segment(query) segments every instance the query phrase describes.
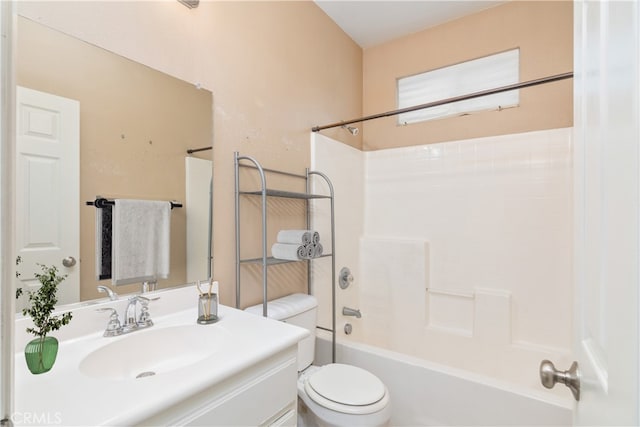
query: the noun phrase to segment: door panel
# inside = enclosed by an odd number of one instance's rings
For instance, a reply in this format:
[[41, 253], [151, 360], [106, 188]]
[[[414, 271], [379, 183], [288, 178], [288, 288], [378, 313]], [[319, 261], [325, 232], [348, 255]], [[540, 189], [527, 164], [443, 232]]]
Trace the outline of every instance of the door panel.
[[638, 2], [574, 2], [575, 83], [574, 89], [575, 123], [574, 155], [575, 185], [575, 297], [574, 350], [581, 369], [581, 401], [576, 404], [574, 425], [638, 425], [638, 362], [638, 300], [640, 245], [640, 160], [638, 120], [639, 81]]
[[41, 270], [36, 264], [56, 265], [61, 273], [69, 275], [60, 286], [58, 295], [60, 304], [79, 301], [79, 262], [72, 267], [63, 267], [62, 259], [70, 256], [79, 259], [79, 105], [77, 101], [25, 88], [18, 87], [17, 93], [16, 184], [16, 251], [23, 261], [17, 268], [20, 273], [20, 286], [32, 290], [40, 284], [33, 275]]

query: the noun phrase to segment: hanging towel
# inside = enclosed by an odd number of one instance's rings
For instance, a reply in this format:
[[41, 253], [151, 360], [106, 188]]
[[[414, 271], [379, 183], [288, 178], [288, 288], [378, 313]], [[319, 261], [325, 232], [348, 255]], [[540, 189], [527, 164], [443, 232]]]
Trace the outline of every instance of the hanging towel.
[[319, 242], [319, 233], [315, 231], [311, 230], [280, 230], [277, 235], [277, 243], [301, 244], [306, 245]]
[[116, 199], [113, 209], [112, 278], [113, 284], [120, 285], [155, 280], [162, 278], [168, 278], [170, 261], [170, 226], [171, 206], [170, 202]]
[[96, 232], [95, 230], [96, 246], [95, 250], [96, 258], [96, 276], [97, 280], [111, 279], [112, 267], [112, 205], [107, 205], [100, 208], [96, 206]]

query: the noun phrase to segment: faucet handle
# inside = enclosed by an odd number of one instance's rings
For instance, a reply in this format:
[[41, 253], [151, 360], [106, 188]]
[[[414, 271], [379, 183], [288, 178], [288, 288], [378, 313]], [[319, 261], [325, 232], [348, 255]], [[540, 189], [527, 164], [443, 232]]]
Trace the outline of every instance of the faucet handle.
[[151, 300], [149, 298], [138, 296], [135, 298], [140, 302], [141, 306], [139, 318], [137, 323], [140, 327], [144, 327], [153, 326], [153, 322], [151, 319], [148, 309], [148, 305]]
[[136, 300], [140, 302], [143, 306], [148, 306], [150, 299], [146, 297], [140, 295], [136, 295], [131, 298], [132, 300]]
[[122, 332], [122, 328], [117, 312], [114, 308], [106, 307], [103, 308], [99, 308], [95, 311], [102, 312], [109, 311], [111, 312], [109, 321], [103, 335], [106, 337], [120, 335]]

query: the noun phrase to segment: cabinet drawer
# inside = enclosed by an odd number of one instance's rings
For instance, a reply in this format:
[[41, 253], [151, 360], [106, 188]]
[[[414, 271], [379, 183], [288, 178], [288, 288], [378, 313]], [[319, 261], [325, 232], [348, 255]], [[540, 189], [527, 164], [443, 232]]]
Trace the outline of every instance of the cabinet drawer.
[[286, 364], [263, 374], [212, 403], [211, 409], [185, 424], [191, 426], [257, 426], [264, 425], [288, 408], [295, 407], [297, 400], [297, 364], [295, 358], [289, 360]]
[[231, 377], [171, 406], [139, 423], [137, 425], [194, 426], [245, 426], [278, 425], [295, 425], [295, 423], [278, 424], [280, 419], [290, 411], [296, 412], [297, 396], [297, 346], [294, 345], [271, 357], [258, 363]]

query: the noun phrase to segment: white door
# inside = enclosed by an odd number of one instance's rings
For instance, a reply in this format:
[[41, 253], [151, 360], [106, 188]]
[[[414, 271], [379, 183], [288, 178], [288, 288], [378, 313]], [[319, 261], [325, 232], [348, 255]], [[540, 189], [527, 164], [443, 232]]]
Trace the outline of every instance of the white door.
[[69, 275], [60, 285], [58, 294], [59, 305], [79, 301], [79, 208], [79, 102], [26, 88], [18, 87], [16, 97], [16, 192], [15, 196], [16, 240], [17, 255], [23, 260], [16, 270], [20, 272], [19, 285], [26, 289], [32, 289], [40, 283], [33, 276], [41, 269], [35, 264], [53, 265], [58, 267], [60, 273]]
[[581, 1], [574, 3], [575, 49], [575, 137], [574, 141], [575, 191], [575, 258], [576, 295], [574, 333], [574, 351], [581, 370], [581, 400], [575, 405], [574, 425], [639, 425], [639, 330], [640, 194], [640, 150], [639, 111], [640, 75], [639, 71], [640, 49], [638, 22], [639, 18], [638, 1]]

